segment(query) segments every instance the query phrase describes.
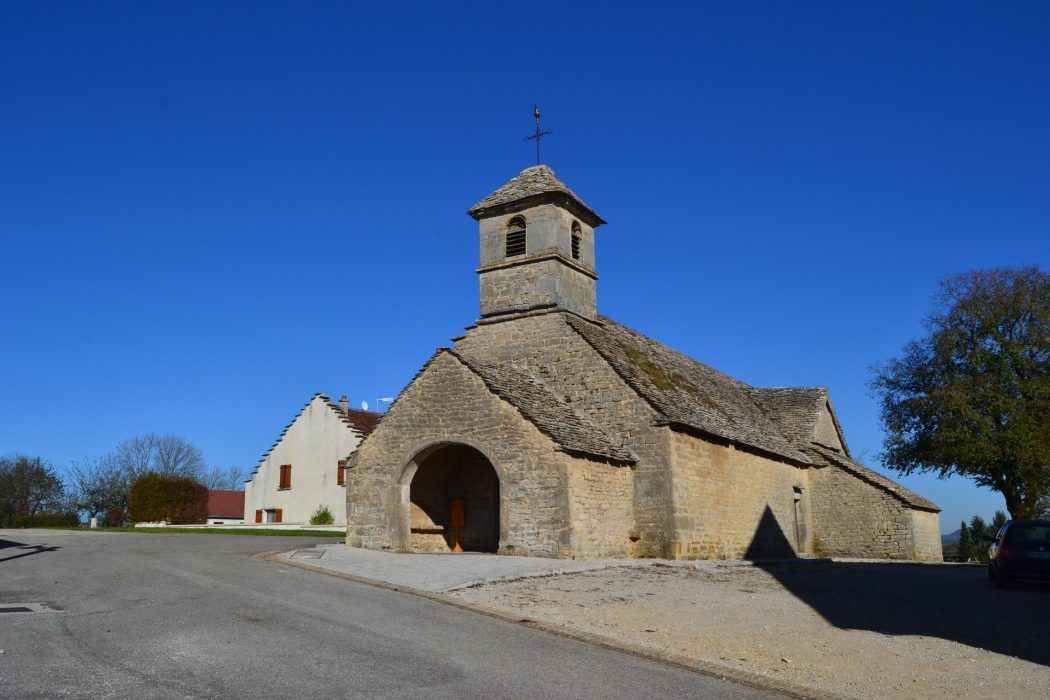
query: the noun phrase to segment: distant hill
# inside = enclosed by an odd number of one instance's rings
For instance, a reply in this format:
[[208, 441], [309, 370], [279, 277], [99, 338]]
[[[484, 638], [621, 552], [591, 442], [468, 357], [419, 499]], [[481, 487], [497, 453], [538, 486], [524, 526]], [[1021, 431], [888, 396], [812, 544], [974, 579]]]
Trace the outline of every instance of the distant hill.
[[948, 534], [942, 534], [941, 538], [942, 546], [952, 545], [957, 544], [960, 538], [961, 530], [957, 530], [953, 532]]

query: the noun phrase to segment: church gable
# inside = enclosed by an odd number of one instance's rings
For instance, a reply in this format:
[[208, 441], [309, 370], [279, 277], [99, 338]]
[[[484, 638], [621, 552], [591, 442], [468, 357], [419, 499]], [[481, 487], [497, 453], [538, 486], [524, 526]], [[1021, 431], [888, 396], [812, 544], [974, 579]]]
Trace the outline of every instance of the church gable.
[[849, 458], [850, 453], [840, 426], [831, 404], [827, 389], [822, 387], [783, 387], [779, 388], [752, 388], [749, 393], [785, 437], [797, 445], [807, 445], [813, 442], [841, 451]]
[[824, 402], [818, 416], [811, 440], [816, 443], [840, 451], [847, 457], [852, 457], [840, 426], [831, 405], [830, 400]]
[[[611, 472], [621, 503], [629, 498], [629, 468], [613, 465], [610, 454], [590, 456], [583, 451], [622, 454], [580, 416], [571, 417], [542, 384], [526, 375], [441, 349], [430, 359], [389, 408], [380, 425], [358, 449], [347, 472], [348, 544], [373, 548], [406, 550], [420, 547], [419, 536], [435, 535], [448, 545], [454, 502], [462, 500], [468, 529], [480, 516], [499, 523], [498, 547], [507, 553], [559, 556], [574, 556], [574, 532], [569, 514], [573, 504], [590, 502], [586, 497], [566, 496], [568, 490], [585, 491], [594, 479], [584, 477], [581, 484], [573, 484], [574, 475]], [[476, 463], [490, 469], [498, 489], [498, 505], [487, 508], [456, 491], [467, 484], [456, 476], [456, 466]], [[542, 431], [555, 419], [564, 423], [555, 438]], [[418, 512], [421, 508], [430, 513], [430, 528]], [[621, 541], [626, 541], [627, 524], [620, 523]], [[566, 432], [571, 425], [579, 434]]]
[[622, 463], [630, 463], [636, 461], [630, 450], [619, 444], [603, 432], [587, 417], [576, 411], [536, 378], [505, 364], [493, 363], [448, 349], [449, 354], [453, 355], [484, 381], [489, 390], [512, 405], [537, 428], [549, 437], [564, 451]]

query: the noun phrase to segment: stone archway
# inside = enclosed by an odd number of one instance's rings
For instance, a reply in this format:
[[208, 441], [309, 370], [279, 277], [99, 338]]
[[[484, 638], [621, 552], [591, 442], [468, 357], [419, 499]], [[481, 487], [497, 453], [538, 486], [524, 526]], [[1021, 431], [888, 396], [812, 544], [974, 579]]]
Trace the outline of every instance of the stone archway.
[[410, 547], [415, 550], [430, 551], [465, 551], [496, 552], [499, 546], [500, 526], [500, 481], [496, 469], [484, 454], [472, 446], [459, 443], [443, 443], [423, 450], [411, 461], [414, 468], [406, 472]]

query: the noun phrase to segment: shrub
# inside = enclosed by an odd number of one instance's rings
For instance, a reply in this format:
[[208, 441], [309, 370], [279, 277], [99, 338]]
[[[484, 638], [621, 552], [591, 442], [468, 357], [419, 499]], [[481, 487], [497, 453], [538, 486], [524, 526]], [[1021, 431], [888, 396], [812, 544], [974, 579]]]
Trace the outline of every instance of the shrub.
[[124, 509], [118, 506], [111, 506], [106, 510], [104, 518], [104, 524], [109, 527], [123, 527], [127, 525], [127, 514]]
[[50, 528], [75, 527], [80, 525], [80, 520], [79, 515], [75, 512], [52, 512], [37, 514], [32, 516], [20, 517], [15, 520], [15, 526], [23, 528]]
[[130, 488], [128, 498], [129, 506], [128, 513], [131, 520], [139, 522], [165, 521], [170, 524], [199, 524], [207, 522], [207, 510], [208, 490], [192, 477], [163, 475], [151, 472], [140, 477], [133, 482]]
[[319, 505], [311, 517], [310, 522], [311, 525], [330, 525], [334, 523], [334, 517], [331, 511], [325, 506]]

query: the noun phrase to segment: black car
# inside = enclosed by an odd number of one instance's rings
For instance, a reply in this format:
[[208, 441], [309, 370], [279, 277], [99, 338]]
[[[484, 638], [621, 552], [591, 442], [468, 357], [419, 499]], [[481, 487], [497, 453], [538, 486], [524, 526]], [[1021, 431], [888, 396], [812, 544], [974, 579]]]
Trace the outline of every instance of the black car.
[[989, 579], [1001, 588], [1005, 588], [1012, 582], [1020, 579], [1042, 581], [1050, 581], [1050, 520], [1016, 520], [1005, 523], [995, 536], [989, 548]]

